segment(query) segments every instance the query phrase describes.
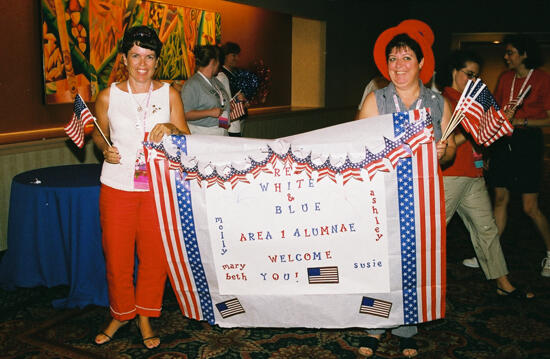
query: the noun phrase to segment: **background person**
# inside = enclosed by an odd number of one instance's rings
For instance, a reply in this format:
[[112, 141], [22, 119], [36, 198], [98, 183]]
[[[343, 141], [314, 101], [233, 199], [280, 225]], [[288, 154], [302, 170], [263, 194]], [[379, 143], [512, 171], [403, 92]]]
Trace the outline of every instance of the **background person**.
[[237, 84], [236, 75], [234, 72], [238, 63], [241, 50], [240, 46], [237, 44], [232, 42], [228, 42], [221, 47], [222, 52], [221, 59], [222, 57], [221, 68], [216, 78], [223, 84], [226, 91], [232, 99], [236, 94], [236, 99], [241, 102], [244, 102], [245, 106], [245, 115], [231, 122], [228, 131], [229, 136], [237, 137], [241, 137], [242, 124], [245, 117], [247, 116], [246, 111], [246, 106], [248, 106], [248, 102], [241, 90]]
[[[542, 263], [541, 276], [550, 277], [550, 228], [546, 217], [539, 208], [538, 199], [541, 184], [544, 149], [542, 130], [538, 127], [550, 125], [550, 75], [538, 68], [542, 62], [538, 45], [534, 39], [524, 35], [511, 35], [504, 38], [506, 49], [504, 57], [509, 70], [500, 76], [494, 98], [506, 111], [507, 116], [515, 127], [512, 137], [502, 138], [490, 147], [488, 179], [495, 192], [494, 214], [499, 233], [502, 234], [506, 226], [507, 218], [507, 209], [511, 192], [521, 193], [524, 212], [532, 219], [545, 243], [547, 254]], [[514, 108], [515, 100], [530, 85], [531, 89], [519, 107]]]
[[181, 97], [185, 106], [185, 116], [188, 122], [191, 133], [195, 134], [218, 135], [222, 136], [227, 135], [227, 128], [229, 125], [230, 98], [223, 85], [220, 81], [216, 79], [219, 69], [221, 51], [219, 47], [213, 45], [195, 46], [194, 52], [197, 69], [196, 73], [184, 83], [181, 93]]
[[360, 102], [356, 113], [355, 120], [360, 120], [359, 115], [363, 104], [367, 95], [372, 92], [378, 89], [386, 87], [389, 83], [389, 82], [386, 78], [379, 74], [378, 74], [369, 81], [365, 88]]
[[[438, 158], [441, 164], [452, 160], [455, 153], [455, 143], [452, 135], [445, 141], [440, 141], [442, 134], [450, 119], [451, 112], [448, 102], [439, 94], [433, 92], [422, 84], [429, 81], [434, 71], [435, 63], [431, 46], [434, 40], [433, 33], [428, 25], [418, 20], [405, 20], [396, 27], [385, 30], [377, 39], [374, 48], [374, 54], [375, 62], [381, 74], [392, 82], [388, 86], [370, 93], [366, 98], [360, 111], [359, 118], [364, 118], [384, 114], [411, 110], [417, 108], [429, 107], [431, 111], [435, 138], [438, 142], [436, 146]], [[418, 347], [413, 337], [417, 332], [417, 325], [405, 325], [390, 329], [392, 333], [400, 338], [400, 350], [405, 357], [415, 357], [418, 353]], [[380, 338], [386, 329], [368, 329], [368, 337], [359, 349], [360, 354], [369, 357], [373, 356], [379, 344]]]
[[[153, 79], [162, 45], [155, 31], [145, 26], [137, 26], [126, 29], [121, 46], [122, 58], [128, 70], [128, 80], [113, 84], [99, 93], [95, 107], [98, 124], [112, 144], [111, 148], [95, 127], [92, 140], [103, 153], [104, 159], [101, 175], [100, 206], [100, 219], [102, 230], [102, 242], [105, 255], [110, 307], [111, 321], [107, 327], [95, 337], [95, 343], [102, 344], [109, 342], [121, 327], [137, 316], [137, 324], [141, 332], [144, 344], [149, 350], [160, 345], [160, 339], [154, 335], [148, 318], [160, 316], [164, 289], [167, 272], [165, 256], [155, 210], [153, 193], [148, 189], [148, 173], [144, 158], [142, 141], [148, 131], [150, 140], [158, 142], [164, 135], [189, 133], [185, 120], [183, 106], [178, 92], [169, 86]], [[135, 286], [134, 281], [135, 249], [139, 260]]]
[[[514, 287], [508, 280], [508, 271], [502, 250], [490, 200], [483, 175], [483, 163], [482, 156], [476, 149], [475, 143], [459, 126], [455, 132], [455, 139], [457, 146], [456, 155], [453, 162], [443, 170], [443, 176], [445, 194], [446, 222], [449, 223], [456, 211], [458, 213], [469, 232], [473, 246], [482, 269], [487, 279], [496, 279], [498, 295], [507, 295], [522, 299], [528, 299], [535, 296], [531, 293], [526, 293]], [[452, 54], [450, 61], [451, 86], [444, 87], [443, 95], [450, 103], [454, 110], [469, 80], [474, 80], [479, 77], [481, 61], [475, 53], [464, 51], [457, 51]]]

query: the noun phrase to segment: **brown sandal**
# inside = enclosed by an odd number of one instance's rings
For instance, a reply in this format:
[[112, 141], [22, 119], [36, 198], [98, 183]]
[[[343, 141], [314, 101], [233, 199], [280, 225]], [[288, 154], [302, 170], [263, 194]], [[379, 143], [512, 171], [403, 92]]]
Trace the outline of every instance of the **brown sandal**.
[[[405, 357], [409, 358], [413, 358], [417, 356], [418, 354], [418, 346], [415, 340], [411, 337], [400, 337], [399, 340], [399, 347], [401, 352]], [[406, 351], [404, 350], [414, 350], [415, 352], [414, 354], [410, 355], [407, 356], [404, 352]]]
[[[125, 326], [128, 324], [128, 321], [124, 322], [121, 322], [121, 325], [110, 335], [106, 333], [106, 330], [108, 327], [102, 331], [99, 332], [96, 336], [94, 340], [94, 343], [97, 345], [103, 345], [108, 343], [113, 340], [114, 335]], [[97, 343], [97, 336], [100, 336], [98, 335], [102, 335], [106, 337], [108, 339], [104, 341], [99, 343], [98, 341]]]
[[[359, 347], [358, 352], [359, 354], [368, 358], [372, 357], [375, 353], [379, 346], [380, 339], [370, 336], [365, 337], [367, 338], [362, 339], [361, 343], [361, 347]], [[370, 350], [372, 352], [369, 354], [364, 353], [365, 349], [366, 350]]]
[[151, 347], [147, 346], [146, 341], [154, 339], [159, 339], [159, 341], [160, 341], [160, 338], [159, 336], [150, 336], [152, 337], [143, 338], [142, 341], [144, 346], [149, 350], [151, 350], [159, 348], [160, 344], [160, 342], [159, 342], [159, 344], [153, 347]]
[[[522, 300], [530, 300], [535, 298], [535, 296], [533, 293], [529, 293], [517, 288], [511, 291], [510, 292], [505, 290], [498, 287], [497, 288], [497, 293], [502, 297], [517, 299]], [[528, 296], [531, 295], [533, 296]]]
[[[160, 337], [156, 335], [155, 335], [144, 338], [142, 337], [142, 342], [145, 347], [149, 350], [151, 350], [156, 349], [160, 347]], [[159, 339], [159, 344], [155, 346], [150, 347], [145, 343], [148, 341], [153, 339]], [[139, 319], [136, 319], [135, 322], [138, 329], [142, 336]]]

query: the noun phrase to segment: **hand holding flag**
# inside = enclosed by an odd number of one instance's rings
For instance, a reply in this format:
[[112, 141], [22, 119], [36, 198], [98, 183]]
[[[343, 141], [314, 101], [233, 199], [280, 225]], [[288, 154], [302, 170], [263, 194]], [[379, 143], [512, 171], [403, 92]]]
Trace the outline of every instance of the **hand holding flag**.
[[531, 89], [531, 85], [528, 85], [527, 87], [522, 93], [518, 94], [518, 97], [510, 102], [511, 105], [512, 103], [512, 110], [514, 111], [522, 104], [523, 100], [527, 94], [530, 90]]
[[450, 122], [442, 137], [443, 140], [447, 139], [454, 130], [461, 122], [465, 130], [470, 133], [476, 142], [481, 145], [488, 146], [504, 135], [512, 135], [513, 129], [504, 112], [500, 108], [493, 96], [482, 81], [478, 79], [474, 82], [469, 79], [452, 115]]
[[230, 101], [231, 109], [229, 117], [229, 121], [233, 121], [245, 115], [246, 114], [244, 104], [245, 102], [238, 99], [237, 96], [241, 93], [240, 89], [231, 99]]
[[523, 101], [523, 100], [530, 90], [531, 89], [531, 85], [529, 85], [524, 91], [519, 93], [517, 97], [509, 102], [505, 107], [504, 105], [504, 112], [506, 115], [508, 119], [512, 119], [514, 116], [516, 111], [521, 105]]
[[93, 117], [91, 113], [79, 94], [78, 93], [75, 97], [73, 111], [73, 115], [71, 120], [64, 128], [65, 132], [78, 147], [82, 148], [84, 144], [84, 129], [86, 125], [93, 121]]
[[233, 121], [245, 115], [245, 113], [244, 102], [243, 102], [236, 100], [232, 100], [231, 104], [230, 121]]

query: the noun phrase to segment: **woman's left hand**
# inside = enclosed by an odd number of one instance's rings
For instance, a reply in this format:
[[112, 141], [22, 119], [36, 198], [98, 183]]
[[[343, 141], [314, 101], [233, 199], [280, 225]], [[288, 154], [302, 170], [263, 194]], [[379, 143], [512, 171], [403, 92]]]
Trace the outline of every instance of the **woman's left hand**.
[[160, 142], [164, 136], [165, 135], [169, 135], [176, 134], [178, 135], [183, 134], [176, 126], [171, 123], [159, 123], [161, 124], [156, 124], [149, 134], [149, 138], [154, 142]]
[[245, 107], [248, 108], [250, 105], [249, 101], [247, 99], [242, 93], [243, 92], [239, 92], [237, 95], [237, 99], [241, 102], [243, 102]]
[[448, 145], [447, 140], [444, 140], [437, 142], [436, 146], [437, 156], [438, 160], [441, 160], [443, 156], [444, 156]]

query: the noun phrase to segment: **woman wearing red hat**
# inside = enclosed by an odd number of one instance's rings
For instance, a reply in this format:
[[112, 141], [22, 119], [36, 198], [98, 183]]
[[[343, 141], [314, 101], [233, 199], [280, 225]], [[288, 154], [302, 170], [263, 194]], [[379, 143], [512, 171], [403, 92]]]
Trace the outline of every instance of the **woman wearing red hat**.
[[[369, 94], [362, 106], [359, 118], [363, 118], [426, 107], [430, 108], [436, 141], [437, 155], [441, 164], [453, 159], [456, 149], [453, 135], [445, 141], [441, 141], [442, 132], [446, 127], [451, 115], [450, 107], [447, 101], [440, 95], [424, 87], [423, 83], [427, 83], [432, 77], [435, 65], [433, 53], [431, 47], [434, 39], [433, 32], [427, 24], [417, 20], [407, 20], [394, 27], [386, 30], [378, 38], [374, 47], [374, 56], [375, 62], [382, 75], [392, 82], [386, 87]], [[400, 349], [403, 355], [410, 358], [418, 356], [418, 347], [413, 337], [417, 332], [417, 327], [413, 325], [404, 325], [392, 329], [392, 333], [400, 338]], [[379, 339], [386, 329], [368, 329], [369, 334], [359, 351], [360, 354], [369, 357], [373, 356], [379, 344]]]

